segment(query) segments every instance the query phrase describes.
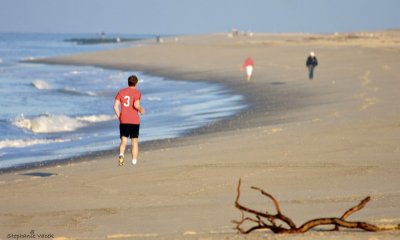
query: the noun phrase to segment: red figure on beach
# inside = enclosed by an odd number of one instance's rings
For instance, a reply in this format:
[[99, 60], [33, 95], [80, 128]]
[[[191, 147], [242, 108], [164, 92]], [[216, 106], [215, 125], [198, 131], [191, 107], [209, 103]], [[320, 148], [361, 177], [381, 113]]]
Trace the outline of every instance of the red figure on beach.
[[241, 70], [245, 70], [246, 72], [246, 77], [247, 81], [250, 81], [251, 79], [252, 74], [254, 67], [254, 62], [252, 58], [251, 57], [247, 57], [245, 61], [242, 66]]
[[131, 152], [132, 154], [132, 163], [134, 166], [137, 162], [138, 156], [138, 140], [140, 124], [140, 118], [138, 113], [143, 115], [145, 111], [140, 104], [141, 95], [140, 91], [136, 87], [138, 79], [134, 74], [128, 78], [128, 87], [120, 90], [115, 98], [114, 107], [114, 111], [120, 122], [120, 138], [121, 140], [119, 150], [120, 151], [119, 158], [119, 166], [124, 165], [124, 153], [128, 142], [128, 138], [131, 138], [132, 146]]

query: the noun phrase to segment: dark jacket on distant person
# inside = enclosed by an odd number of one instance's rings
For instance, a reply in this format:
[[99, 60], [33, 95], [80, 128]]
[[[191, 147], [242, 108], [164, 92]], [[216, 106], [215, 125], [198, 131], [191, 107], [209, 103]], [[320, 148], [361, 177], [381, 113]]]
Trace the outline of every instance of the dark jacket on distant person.
[[314, 67], [318, 65], [318, 61], [316, 57], [311, 57], [310, 55], [307, 59], [306, 64], [306, 66], [310, 66], [310, 65], [314, 66]]

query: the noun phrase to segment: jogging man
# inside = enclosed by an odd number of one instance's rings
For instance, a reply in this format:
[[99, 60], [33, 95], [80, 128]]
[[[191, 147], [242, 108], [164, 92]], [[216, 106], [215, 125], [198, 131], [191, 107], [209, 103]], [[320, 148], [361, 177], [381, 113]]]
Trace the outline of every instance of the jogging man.
[[116, 115], [119, 119], [120, 123], [120, 138], [121, 140], [119, 148], [120, 152], [119, 157], [119, 166], [124, 165], [124, 155], [126, 147], [128, 142], [128, 138], [131, 138], [132, 147], [131, 151], [132, 155], [132, 165], [137, 163], [139, 149], [138, 148], [138, 138], [139, 134], [140, 122], [139, 113], [144, 114], [144, 110], [140, 104], [141, 95], [140, 91], [136, 87], [138, 79], [134, 74], [128, 78], [128, 87], [120, 90], [115, 98], [114, 106], [114, 110]]

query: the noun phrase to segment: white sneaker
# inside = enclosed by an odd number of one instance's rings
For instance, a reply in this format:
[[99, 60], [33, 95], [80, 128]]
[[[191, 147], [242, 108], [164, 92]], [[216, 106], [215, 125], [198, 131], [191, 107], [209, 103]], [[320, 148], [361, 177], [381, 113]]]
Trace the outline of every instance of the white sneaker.
[[137, 160], [135, 159], [133, 159], [132, 162], [133, 165], [136, 165], [137, 164]]
[[118, 159], [119, 165], [119, 166], [123, 166], [124, 164], [124, 156], [122, 155], [120, 155]]

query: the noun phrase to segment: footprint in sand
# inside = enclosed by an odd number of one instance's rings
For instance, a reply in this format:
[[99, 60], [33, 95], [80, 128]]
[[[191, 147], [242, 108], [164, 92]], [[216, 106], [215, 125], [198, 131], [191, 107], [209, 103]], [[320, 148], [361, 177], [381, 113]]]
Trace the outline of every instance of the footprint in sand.
[[370, 71], [367, 71], [361, 79], [362, 79], [362, 81], [361, 86], [364, 87], [370, 84], [371, 82], [370, 77], [369, 79], [370, 73]]
[[392, 68], [388, 65], [383, 65], [383, 69], [386, 70], [391, 70]]
[[186, 231], [182, 234], [185, 235], [197, 235], [197, 232], [189, 230], [187, 231]]
[[122, 234], [115, 234], [109, 235], [108, 234], [107, 239], [130, 239], [134, 238], [141, 239], [148, 237], [146, 238], [152, 238], [160, 236], [156, 233], [135, 233], [129, 234], [123, 233], [125, 234], [120, 233]]
[[375, 97], [368, 97], [363, 99], [364, 101], [363, 105], [361, 107], [362, 110], [364, 110], [378, 103], [379, 101], [379, 99]]
[[[376, 93], [379, 89], [379, 88], [371, 86], [370, 86], [372, 82], [370, 78], [371, 71], [370, 73], [369, 69], [361, 78], [361, 86], [363, 90], [362, 92], [356, 95], [356, 97], [361, 98], [362, 102], [363, 101], [360, 108], [362, 109], [360, 110], [365, 110], [379, 102], [379, 100], [377, 97], [373, 96], [369, 96], [368, 92], [369, 93]], [[389, 66], [385, 65], [386, 66], [390, 68]]]
[[283, 129], [281, 128], [274, 128], [270, 129], [267, 129], [263, 131], [266, 132], [268, 135], [283, 131]]

